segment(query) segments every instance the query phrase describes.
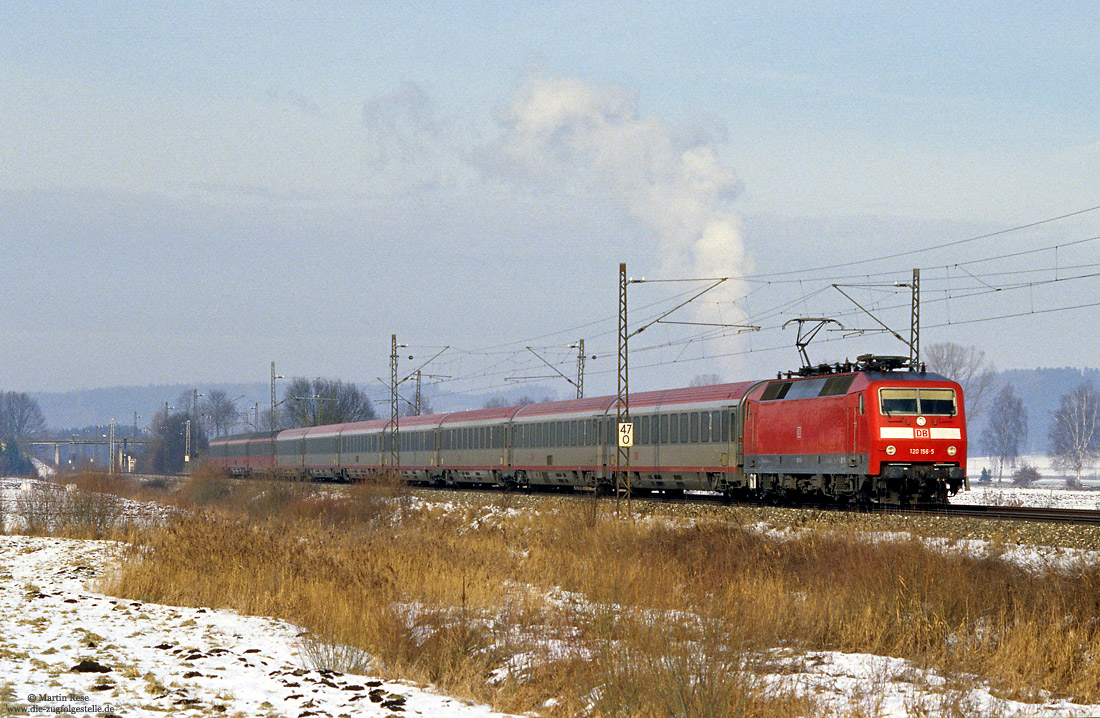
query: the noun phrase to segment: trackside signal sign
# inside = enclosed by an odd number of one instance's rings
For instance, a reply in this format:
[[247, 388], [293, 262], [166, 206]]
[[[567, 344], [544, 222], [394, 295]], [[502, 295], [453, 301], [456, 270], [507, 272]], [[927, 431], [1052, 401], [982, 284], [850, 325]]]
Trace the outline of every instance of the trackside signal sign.
[[622, 448], [629, 448], [633, 446], [634, 440], [633, 436], [634, 430], [634, 424], [631, 422], [623, 422], [618, 425], [618, 446]]

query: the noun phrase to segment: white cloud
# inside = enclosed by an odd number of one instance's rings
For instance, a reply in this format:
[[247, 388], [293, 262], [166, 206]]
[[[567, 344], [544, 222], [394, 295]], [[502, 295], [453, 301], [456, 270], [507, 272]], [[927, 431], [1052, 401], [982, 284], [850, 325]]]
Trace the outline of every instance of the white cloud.
[[[616, 87], [598, 86], [576, 78], [528, 77], [519, 84], [507, 109], [499, 117], [504, 130], [493, 166], [513, 177], [572, 188], [576, 192], [593, 193], [625, 208], [656, 239], [662, 273], [669, 278], [706, 277], [738, 277], [743, 274], [746, 261], [738, 219], [729, 206], [740, 185], [734, 172], [720, 161], [715, 145], [704, 140], [689, 141], [659, 118], [641, 116], [631, 93]], [[744, 295], [740, 281], [728, 281], [695, 306], [695, 322], [738, 323], [742, 316], [734, 303]], [[731, 340], [726, 340], [725, 352], [735, 348]]]

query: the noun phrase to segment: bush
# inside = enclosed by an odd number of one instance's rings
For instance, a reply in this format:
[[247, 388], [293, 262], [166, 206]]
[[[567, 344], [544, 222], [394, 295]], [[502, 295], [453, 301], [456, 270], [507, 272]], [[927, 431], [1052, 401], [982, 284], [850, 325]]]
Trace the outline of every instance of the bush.
[[980, 475], [979, 479], [979, 483], [986, 484], [991, 483], [992, 479], [991, 471], [987, 468], [983, 468]]
[[1025, 462], [1021, 466], [1017, 468], [1013, 475], [1013, 484], [1020, 487], [1028, 487], [1042, 478], [1037, 469], [1033, 466]]

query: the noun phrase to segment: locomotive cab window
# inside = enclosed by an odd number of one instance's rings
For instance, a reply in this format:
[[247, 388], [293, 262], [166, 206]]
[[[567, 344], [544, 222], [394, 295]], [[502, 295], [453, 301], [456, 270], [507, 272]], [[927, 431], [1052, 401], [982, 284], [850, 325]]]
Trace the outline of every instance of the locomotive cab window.
[[916, 414], [946, 416], [954, 416], [957, 412], [955, 396], [955, 390], [949, 389], [882, 388], [880, 392], [880, 404], [881, 412], [885, 415], [903, 414], [910, 415]]
[[912, 389], [885, 388], [880, 390], [880, 401], [882, 413], [886, 415], [899, 414], [918, 414], [917, 389]]
[[918, 393], [921, 413], [929, 415], [954, 416], [957, 412], [954, 389], [920, 389]]

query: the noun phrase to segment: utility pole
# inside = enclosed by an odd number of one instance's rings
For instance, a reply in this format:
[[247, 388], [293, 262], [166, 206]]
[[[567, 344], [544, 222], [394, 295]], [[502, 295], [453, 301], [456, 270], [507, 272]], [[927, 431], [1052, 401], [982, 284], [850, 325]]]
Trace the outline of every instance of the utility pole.
[[169, 438], [168, 434], [169, 418], [169, 404], [165, 400], [164, 415], [164, 421], [161, 428], [162, 435], [162, 439], [164, 446], [161, 457], [162, 461], [161, 469], [162, 473], [167, 473], [168, 463], [168, 456]]
[[283, 378], [275, 373], [275, 362], [271, 361], [270, 398], [270, 431], [271, 437], [273, 462], [272, 467], [272, 477], [277, 476], [278, 456], [278, 447], [276, 439], [277, 434], [276, 405], [276, 378]]
[[109, 476], [113, 476], [116, 474], [115, 467], [115, 453], [116, 431], [115, 427], [116, 423], [115, 419], [113, 417], [110, 422], [109, 441], [109, 452], [108, 450], [109, 467], [108, 472]]
[[913, 268], [912, 287], [911, 331], [910, 340], [910, 359], [909, 357], [910, 370], [915, 371], [919, 371], [920, 358], [919, 343], [920, 321], [920, 268]]
[[[191, 418], [187, 423], [187, 451], [185, 460], [190, 467], [191, 461], [192, 432], [198, 428], [198, 414], [197, 405], [199, 394], [196, 387], [193, 391], [193, 397], [191, 411]], [[195, 439], [195, 448], [198, 449], [197, 436]]]
[[578, 340], [577, 380], [576, 385], [577, 395], [577, 399], [583, 398], [583, 383], [584, 377], [585, 359], [584, 338]]
[[628, 504], [628, 513], [631, 509], [630, 447], [623, 439], [622, 433], [624, 425], [629, 424], [628, 352], [627, 285], [626, 263], [620, 263], [619, 272], [619, 330], [618, 353], [618, 392], [616, 404], [616, 428], [615, 432], [617, 449], [616, 460], [616, 497], [618, 502], [626, 491]]
[[421, 388], [422, 372], [418, 369], [416, 372], [415, 397], [414, 404], [414, 416], [421, 416]]
[[390, 358], [391, 378], [391, 419], [387, 433], [390, 444], [390, 465], [395, 469], [400, 465], [400, 454], [398, 444], [398, 422], [399, 418], [397, 389], [398, 383], [398, 356], [397, 351], [398, 345], [395, 333], [391, 337], [391, 354]]

